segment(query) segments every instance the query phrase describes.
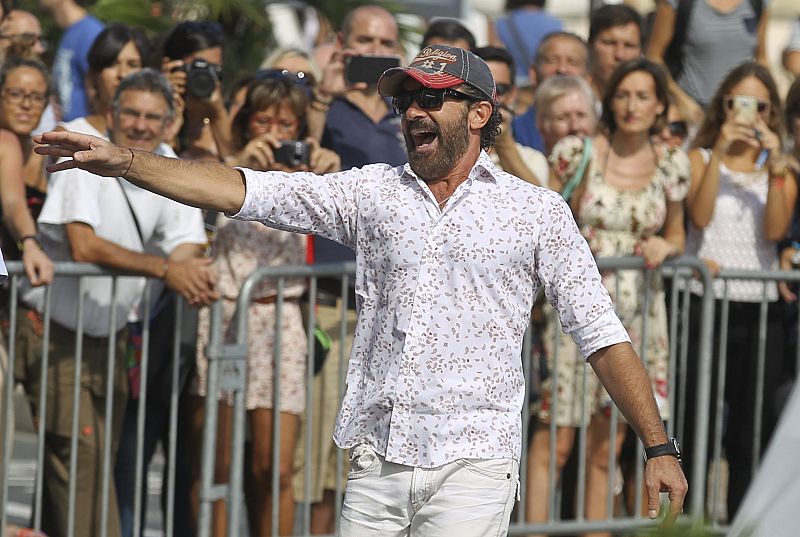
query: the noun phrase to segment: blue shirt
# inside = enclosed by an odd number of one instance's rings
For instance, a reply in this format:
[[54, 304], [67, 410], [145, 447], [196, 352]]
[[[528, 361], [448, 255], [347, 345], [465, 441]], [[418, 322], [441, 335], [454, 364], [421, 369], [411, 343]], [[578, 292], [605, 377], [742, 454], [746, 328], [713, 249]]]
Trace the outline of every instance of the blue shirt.
[[[338, 98], [331, 104], [322, 138], [321, 145], [335, 152], [340, 156], [342, 170], [378, 163], [385, 163], [395, 167], [407, 163], [407, 154], [401, 126], [401, 118], [390, 109], [377, 124], [356, 105], [345, 98]], [[315, 263], [329, 263], [355, 260], [355, 255], [351, 249], [338, 243], [323, 238], [315, 237], [314, 256]]]
[[544, 141], [536, 125], [536, 115], [534, 106], [532, 106], [524, 113], [515, 117], [512, 121], [512, 130], [515, 140], [522, 145], [531, 147], [545, 154]]
[[63, 121], [69, 121], [90, 114], [90, 108], [84, 82], [88, 69], [88, 53], [96, 37], [104, 28], [104, 24], [93, 16], [88, 15], [65, 30], [59, 43], [58, 49], [55, 55], [52, 72], [59, 100], [64, 114]]
[[[506, 16], [498, 18], [495, 24], [496, 32], [506, 48], [512, 56], [515, 64], [516, 84], [522, 86], [530, 84], [528, 69], [533, 62], [536, 51], [542, 38], [550, 33], [562, 30], [562, 21], [541, 10], [517, 9], [512, 11]], [[516, 36], [512, 29], [512, 25], [516, 32]]]

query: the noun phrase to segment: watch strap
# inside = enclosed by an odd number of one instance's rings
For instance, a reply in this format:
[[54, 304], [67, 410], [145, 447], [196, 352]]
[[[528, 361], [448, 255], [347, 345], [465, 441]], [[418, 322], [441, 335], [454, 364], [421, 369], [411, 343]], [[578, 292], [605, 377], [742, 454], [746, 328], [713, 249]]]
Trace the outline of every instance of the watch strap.
[[665, 443], [645, 448], [645, 460], [649, 460], [653, 458], [664, 456], [673, 456], [677, 458], [680, 463], [682, 459], [680, 451], [677, 442], [673, 437], [666, 443]]

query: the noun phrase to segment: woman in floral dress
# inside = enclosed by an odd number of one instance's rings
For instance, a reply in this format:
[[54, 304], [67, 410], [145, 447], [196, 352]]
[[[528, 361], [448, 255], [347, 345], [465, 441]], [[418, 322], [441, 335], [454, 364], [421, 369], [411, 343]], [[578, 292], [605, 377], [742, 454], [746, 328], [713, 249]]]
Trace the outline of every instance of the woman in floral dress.
[[[581, 231], [596, 257], [643, 256], [648, 268], [656, 268], [667, 258], [683, 252], [685, 238], [683, 224], [683, 200], [689, 188], [689, 165], [685, 152], [655, 143], [652, 135], [659, 130], [667, 115], [668, 103], [665, 78], [660, 68], [648, 60], [637, 59], [620, 66], [612, 77], [604, 99], [599, 134], [590, 139], [567, 136], [554, 147], [550, 160], [553, 171], [550, 184], [561, 185], [564, 192], [571, 190], [570, 203]], [[544, 381], [542, 399], [537, 410], [538, 421], [529, 453], [529, 517], [536, 504], [540, 504], [538, 516], [546, 515], [541, 506], [548, 489], [547, 474], [551, 420], [555, 420], [557, 435], [556, 467], [558, 476], [573, 446], [575, 432], [584, 418], [588, 426], [586, 516], [590, 520], [606, 518], [606, 510], [609, 470], [611, 400], [594, 374], [579, 356], [572, 340], [561, 333], [561, 328], [554, 319], [544, 334], [544, 345], [550, 368], [550, 377]], [[663, 420], [668, 418], [667, 396], [668, 340], [666, 307], [661, 280], [655, 272], [630, 271], [603, 273], [603, 282], [615, 305], [618, 314], [646, 365]], [[614, 438], [613, 448], [618, 455], [627, 427], [621, 419]], [[581, 175], [577, 177], [586, 150], [588, 163]], [[646, 304], [641, 300], [646, 285], [651, 294]], [[553, 357], [557, 353], [557, 367], [553, 372]], [[552, 394], [554, 377], [556, 381], [555, 402]]]
[[[291, 167], [276, 161], [274, 151], [284, 141], [296, 141], [305, 134], [306, 111], [309, 104], [308, 88], [289, 72], [264, 71], [258, 73], [248, 87], [245, 103], [233, 120], [233, 132], [239, 151], [225, 163], [254, 169], [287, 171], [310, 170], [320, 174], [339, 170], [340, 162], [336, 154], [320, 147], [314, 139], [306, 138], [309, 149], [309, 163]], [[268, 536], [271, 531], [272, 450], [274, 369], [277, 281], [269, 278], [256, 286], [248, 314], [248, 369], [245, 399], [251, 440], [245, 463], [245, 490], [251, 534]], [[306, 236], [268, 228], [256, 222], [230, 220], [220, 215], [214, 249], [215, 267], [219, 274], [219, 291], [223, 298], [223, 332], [225, 340], [233, 341], [235, 325], [232, 321], [241, 287], [249, 275], [260, 266], [301, 265], [306, 261]], [[292, 467], [300, 416], [305, 407], [307, 341], [299, 300], [306, 287], [303, 279], [296, 278], [285, 281], [281, 322], [280, 369], [280, 469], [280, 510], [279, 535], [291, 535], [294, 523], [294, 503], [292, 487]], [[196, 395], [205, 396], [207, 362], [203, 352], [208, 341], [209, 321], [208, 309], [200, 313], [198, 343], [197, 378], [194, 389]], [[225, 433], [231, 414], [221, 411], [221, 432], [218, 436], [217, 477], [227, 475], [229, 435]], [[214, 535], [225, 534], [223, 511], [218, 509], [214, 524]]]

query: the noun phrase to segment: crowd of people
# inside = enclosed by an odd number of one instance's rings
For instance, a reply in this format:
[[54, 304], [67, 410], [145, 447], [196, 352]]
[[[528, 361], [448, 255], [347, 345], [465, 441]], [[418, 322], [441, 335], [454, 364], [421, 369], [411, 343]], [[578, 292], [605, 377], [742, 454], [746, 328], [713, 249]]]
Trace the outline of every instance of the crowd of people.
[[[22, 260], [26, 277], [20, 285], [15, 334], [8, 333], [10, 311], [2, 311], [6, 338], [15, 338], [14, 379], [25, 388], [37, 424], [45, 430], [41, 528], [48, 535], [97, 536], [103, 516], [103, 490], [108, 490], [107, 528], [110, 536], [133, 537], [137, 414], [145, 411], [145, 471], [158, 445], [168, 446], [170, 390], [174, 373], [181, 392], [179, 448], [189, 455], [176, 459], [175, 534], [192, 536], [196, 530], [207, 360], [210, 303], [222, 300], [224, 338], [234, 339], [236, 298], [246, 277], [257, 267], [354, 261], [354, 251], [328, 238], [275, 229], [167, 200], [123, 179], [108, 181], [78, 168], [47, 174], [47, 158], [34, 152], [33, 135], [54, 129], [96, 136], [134, 150], [261, 171], [330, 173], [377, 164], [401, 166], [409, 160], [401, 119], [410, 104], [378, 93], [378, 80], [348, 75], [352, 58], [384, 55], [405, 64], [397, 19], [382, 6], [360, 6], [346, 15], [334, 40], [310, 51], [277, 50], [266, 56], [258, 72], [242, 74], [227, 88], [222, 85], [224, 35], [218, 23], [181, 21], [157, 41], [124, 24], [103, 24], [75, 0], [42, 3], [64, 32], [52, 68], [44, 65], [40, 22], [34, 14], [4, 4], [0, 29], [0, 244], [5, 259]], [[650, 24], [626, 4], [605, 5], [592, 12], [588, 38], [571, 33], [536, 0], [508, 0], [506, 14], [491, 25], [490, 43], [479, 47], [469, 30], [454, 19], [434, 19], [425, 32], [421, 49], [443, 45], [469, 50], [488, 65], [494, 80], [497, 136], [488, 156], [499, 169], [564, 197], [594, 257], [641, 256], [650, 270], [683, 253], [702, 258], [715, 276], [723, 269], [788, 270], [800, 267], [800, 212], [797, 208], [800, 173], [800, 78], [782, 96], [766, 63], [767, 9], [763, 1], [661, 0]], [[318, 328], [331, 338], [326, 360], [315, 367], [312, 408], [306, 409], [306, 368], [312, 366], [303, 312], [308, 282], [299, 278], [284, 282], [281, 319], [276, 319], [277, 286], [269, 280], [256, 288], [249, 310], [248, 374], [245, 401], [250, 438], [245, 458], [245, 494], [251, 534], [269, 536], [272, 526], [272, 475], [279, 474], [279, 535], [293, 534], [296, 503], [311, 503], [311, 533], [334, 533], [337, 489], [347, 474], [337, 475], [334, 421], [341, 401], [340, 372], [352, 348], [357, 309], [365, 306], [353, 280], [345, 294], [338, 278], [321, 278], [315, 306]], [[544, 367], [531, 415], [528, 459], [526, 521], [545, 522], [556, 507], [548, 503], [550, 457], [555, 457], [557, 479], [574, 449], [576, 433], [584, 418], [588, 424], [585, 518], [606, 519], [611, 457], [619, 457], [629, 428], [623, 419], [611, 435], [611, 398], [591, 371], [572, 338], [564, 335], [556, 306], [536, 305]], [[734, 517], [752, 475], [759, 318], [763, 293], [769, 301], [762, 395], [768, 398], [793, 378], [791, 305], [798, 294], [789, 284], [717, 281], [711, 290], [693, 282], [688, 309], [698, 319], [704, 292], [731, 308], [727, 341], [714, 340], [715, 361], [721, 344], [727, 350], [723, 397], [727, 424], [721, 440], [729, 464], [728, 517]], [[662, 279], [636, 271], [603, 274], [602, 281], [635, 348], [642, 352], [662, 421], [670, 420], [677, 387], [670, 385], [667, 300]], [[225, 481], [230, 468], [231, 399], [225, 392], [219, 398], [215, 480]], [[693, 466], [693, 408], [710, 402], [695, 400], [696, 364], [690, 360], [685, 376], [683, 445], [686, 475]], [[54, 261], [85, 262], [147, 278], [85, 280], [54, 276]], [[188, 304], [182, 319], [196, 327], [181, 345], [179, 370], [172, 371], [172, 337], [177, 302]], [[788, 72], [800, 76], [800, 18], [782, 59]], [[142, 326], [150, 325], [146, 409], [140, 409]], [[71, 444], [77, 434], [76, 518], [69, 515]], [[765, 446], [778, 419], [779, 405], [764, 404], [760, 435]], [[273, 422], [273, 355], [280, 350], [280, 421]], [[50, 319], [45, 407], [40, 407], [45, 311]], [[219, 501], [214, 508], [213, 536], [226, 532], [225, 505]], [[101, 471], [106, 437], [111, 439], [113, 476]], [[113, 363], [113, 409], [106, 415], [108, 366]], [[696, 324], [687, 327], [691, 359], [700, 343]], [[75, 387], [76, 339], [82, 342], [81, 383]], [[420, 106], [436, 108], [435, 94], [414, 97]], [[81, 399], [77, 421], [71, 417], [73, 393]], [[723, 332], [719, 306], [713, 333]], [[451, 89], [452, 99], [478, 99]], [[271, 444], [275, 427], [280, 427], [280, 446]], [[280, 467], [273, 467], [273, 451], [279, 450]], [[631, 514], [635, 501], [628, 495], [625, 509]], [[312, 453], [304, 453], [309, 429]]]

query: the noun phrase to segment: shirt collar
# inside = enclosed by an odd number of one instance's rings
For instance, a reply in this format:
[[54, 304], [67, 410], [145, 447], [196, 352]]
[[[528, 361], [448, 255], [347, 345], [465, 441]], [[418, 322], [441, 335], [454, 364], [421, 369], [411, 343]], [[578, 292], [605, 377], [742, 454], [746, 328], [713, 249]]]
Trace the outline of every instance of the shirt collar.
[[[471, 181], [475, 179], [488, 180], [496, 183], [499, 170], [493, 163], [490, 157], [485, 150], [481, 150], [478, 158], [472, 168], [468, 176], [467, 181]], [[403, 165], [403, 174], [407, 177], [415, 180], [422, 181], [411, 168], [408, 162]]]

